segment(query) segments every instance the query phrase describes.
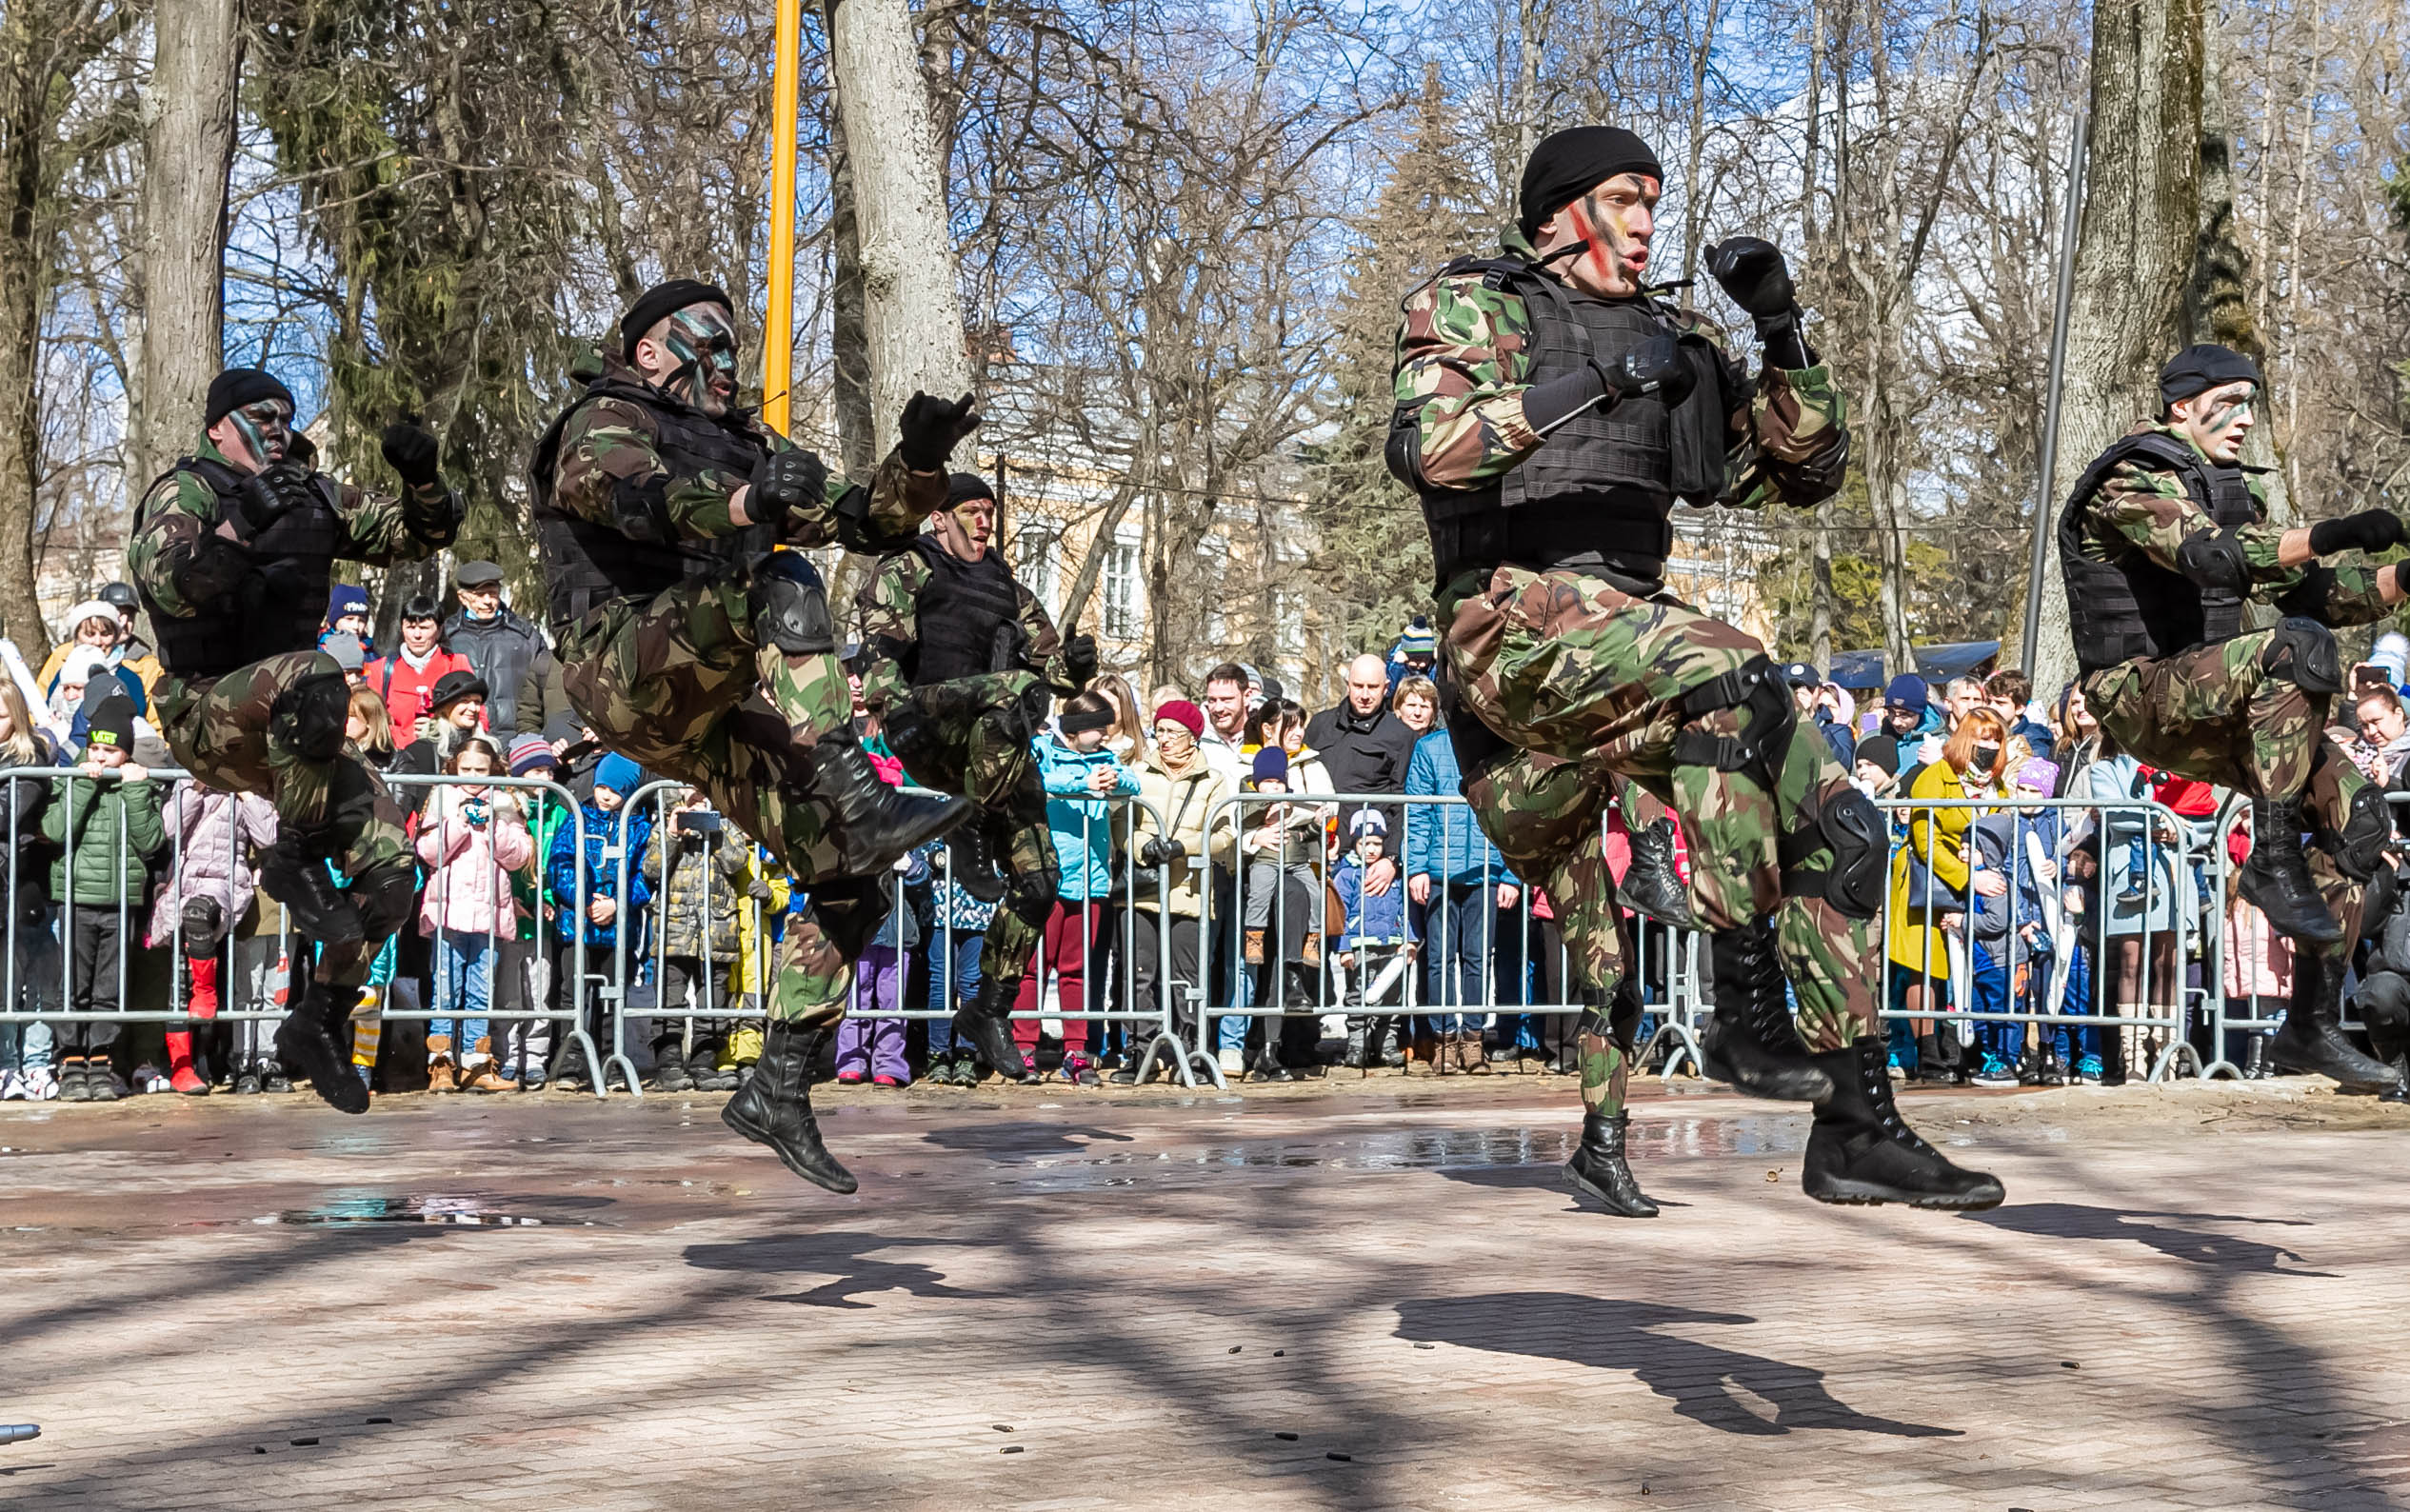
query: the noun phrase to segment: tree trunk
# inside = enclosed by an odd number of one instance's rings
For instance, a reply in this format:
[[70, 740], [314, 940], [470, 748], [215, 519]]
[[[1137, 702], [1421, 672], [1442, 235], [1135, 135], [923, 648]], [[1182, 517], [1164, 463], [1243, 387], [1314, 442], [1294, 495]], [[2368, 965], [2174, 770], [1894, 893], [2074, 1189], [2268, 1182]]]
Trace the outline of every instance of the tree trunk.
[[[2203, 18], [2199, 0], [2126, 0], [2096, 9], [2091, 61], [2089, 134], [2058, 460], [2050, 494], [2056, 508], [2091, 460], [2136, 422], [2157, 411], [2156, 370], [2180, 345], [2199, 231]], [[2074, 674], [2064, 592], [2046, 569], [2037, 688], [2050, 690]]]
[[235, 0], [164, 0], [155, 10], [155, 60], [144, 105], [146, 137], [142, 209], [142, 327], [137, 402], [130, 406], [127, 473], [129, 491], [138, 489], [173, 461], [197, 430], [208, 385], [223, 364], [222, 293], [228, 180], [234, 142], [235, 97], [241, 56]]
[[[867, 479], [878, 461], [868, 374], [868, 355], [865, 331], [861, 252], [852, 168], [842, 119], [832, 111], [827, 121], [829, 145], [833, 274], [830, 293], [832, 399], [843, 470], [855, 479]], [[825, 29], [834, 35], [833, 5], [823, 11]]]
[[917, 59], [911, 15], [903, 0], [843, 0], [830, 10], [830, 66], [846, 146], [859, 239], [874, 454], [882, 455], [894, 444], [897, 415], [915, 389], [953, 397], [969, 389], [971, 375], [939, 156], [930, 128], [926, 87]]
[[52, 79], [35, 59], [30, 31], [43, 20], [19, 2], [0, 12], [0, 632], [14, 640], [29, 658], [41, 655], [49, 640], [39, 613], [32, 539], [41, 452], [38, 352], [42, 294], [50, 265], [51, 235], [44, 202], [43, 146], [47, 130], [45, 94]]

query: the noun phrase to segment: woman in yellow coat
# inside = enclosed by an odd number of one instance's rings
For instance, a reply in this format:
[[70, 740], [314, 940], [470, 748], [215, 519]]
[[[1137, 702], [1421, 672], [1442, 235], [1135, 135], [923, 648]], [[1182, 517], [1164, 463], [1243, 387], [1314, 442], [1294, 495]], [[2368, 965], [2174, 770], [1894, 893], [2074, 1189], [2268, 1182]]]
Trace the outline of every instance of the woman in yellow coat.
[[[1982, 807], [1911, 807], [1906, 844], [1893, 853], [1885, 947], [1890, 965], [1890, 1005], [1894, 1012], [1912, 1014], [1950, 1006], [1952, 974], [1948, 937], [1962, 930], [1969, 889], [1987, 897], [2005, 893], [2005, 878], [1974, 867], [1966, 839]], [[1999, 716], [1987, 707], [1971, 709], [1943, 746], [1942, 759], [1920, 770], [1905, 796], [1916, 805], [2003, 797], [2007, 733]], [[1903, 1019], [1894, 1019], [1890, 1029], [1894, 1063], [1904, 1071], [1915, 1071], [1918, 1046]]]

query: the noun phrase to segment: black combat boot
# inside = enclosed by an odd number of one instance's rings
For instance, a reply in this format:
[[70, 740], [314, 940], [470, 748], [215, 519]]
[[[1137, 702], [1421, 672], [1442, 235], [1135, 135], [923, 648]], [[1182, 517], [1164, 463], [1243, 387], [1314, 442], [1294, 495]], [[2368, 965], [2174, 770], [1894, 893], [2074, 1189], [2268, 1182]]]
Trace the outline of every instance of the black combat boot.
[[1897, 1202], [1922, 1208], [1972, 1210], [1997, 1206], [2005, 1197], [2002, 1184], [1989, 1174], [1963, 1169], [1949, 1162], [1906, 1125], [1895, 1105], [1886, 1067], [1886, 1043], [1882, 1037], [1865, 1035], [1847, 1047], [1813, 1057], [1834, 1083], [1833, 1095], [1817, 1105], [1803, 1160], [1802, 1189], [1820, 1202], [1867, 1205]]
[[1624, 1158], [1629, 1114], [1585, 1113], [1581, 1145], [1563, 1169], [1570, 1185], [1602, 1203], [1616, 1217], [1649, 1218], [1659, 1215], [1660, 1207], [1640, 1189]]
[[838, 1194], [853, 1193], [858, 1181], [829, 1153], [821, 1138], [808, 1095], [810, 1073], [823, 1033], [789, 1021], [773, 1020], [766, 1024], [762, 1054], [751, 1074], [722, 1109], [723, 1122], [741, 1136], [769, 1147], [789, 1170], [814, 1184]]
[[830, 808], [835, 824], [830, 837], [837, 845], [846, 875], [866, 876], [884, 872], [899, 858], [944, 834], [972, 815], [972, 806], [961, 798], [910, 796], [880, 780], [863, 748], [850, 738], [825, 737], [811, 748], [809, 791]]
[[301, 997], [273, 1034], [277, 1061], [288, 1074], [305, 1077], [321, 1100], [347, 1114], [365, 1114], [370, 1103], [369, 1090], [352, 1068], [350, 1057], [350, 1011], [360, 999], [360, 987], [329, 985], [311, 976]]
[[2314, 945], [2338, 944], [2342, 938], [2342, 930], [2325, 905], [2308, 870], [2301, 842], [2304, 820], [2300, 802], [2256, 799], [2253, 804], [2252, 850], [2239, 876], [2240, 893], [2266, 915], [2275, 933]]
[[1629, 832], [1630, 858], [1627, 869], [1617, 890], [1622, 903], [1653, 920], [1679, 928], [1697, 928], [1697, 923], [1676, 864], [1676, 828], [1670, 819], [1663, 818]]
[[2343, 963], [2337, 959], [2297, 950], [2294, 965], [2294, 989], [2284, 1022], [2269, 1040], [2268, 1058], [2280, 1071], [2321, 1074], [2332, 1078], [2349, 1092], [2380, 1092], [2394, 1085], [2399, 1078], [2394, 1068], [2357, 1050], [2339, 1028]]
[[1785, 998], [1783, 972], [1775, 948], [1775, 930], [1772, 920], [1763, 919], [1742, 928], [1716, 933], [1711, 942], [1714, 1013], [1701, 1037], [1704, 1073], [1751, 1095], [1771, 1100], [1819, 1102], [1832, 1093], [1832, 1082], [1798, 1036]]
[[1018, 993], [1018, 983], [1002, 984], [993, 976], [983, 977], [973, 1001], [955, 1013], [951, 1026], [958, 1043], [967, 1043], [988, 1065], [1006, 1080], [1034, 1085], [1042, 1080], [1034, 1067], [1027, 1064], [1014, 1041], [1008, 1013]]
[[1006, 885], [994, 846], [989, 843], [985, 818], [962, 826], [950, 834], [947, 845], [951, 855], [950, 879], [966, 894], [979, 902], [993, 903], [1003, 899]]

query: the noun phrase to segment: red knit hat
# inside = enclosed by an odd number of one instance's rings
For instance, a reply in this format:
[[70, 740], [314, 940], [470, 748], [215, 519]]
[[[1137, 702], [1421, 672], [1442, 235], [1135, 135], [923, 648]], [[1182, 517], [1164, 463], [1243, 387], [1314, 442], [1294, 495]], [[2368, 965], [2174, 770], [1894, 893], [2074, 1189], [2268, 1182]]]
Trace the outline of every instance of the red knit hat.
[[1159, 723], [1166, 721], [1177, 723], [1188, 730], [1192, 737], [1201, 738], [1205, 725], [1204, 714], [1197, 705], [1187, 700], [1169, 700], [1158, 706], [1153, 715], [1154, 722]]

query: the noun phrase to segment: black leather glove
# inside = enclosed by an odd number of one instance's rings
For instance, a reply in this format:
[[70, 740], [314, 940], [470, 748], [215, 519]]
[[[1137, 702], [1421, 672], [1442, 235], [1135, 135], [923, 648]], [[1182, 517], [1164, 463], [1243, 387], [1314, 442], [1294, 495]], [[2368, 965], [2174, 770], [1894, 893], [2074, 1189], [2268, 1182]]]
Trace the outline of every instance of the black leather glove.
[[394, 423], [384, 428], [379, 448], [385, 459], [407, 486], [414, 489], [433, 486], [439, 479], [439, 442], [430, 432], [409, 423]]
[[2390, 509], [2372, 509], [2337, 519], [2318, 523], [2310, 527], [2309, 544], [2314, 555], [2323, 556], [2349, 549], [2377, 552], [2400, 544], [2406, 539], [2402, 520]]
[[1759, 321], [1787, 317], [1796, 308], [1796, 291], [1782, 252], [1771, 243], [1757, 237], [1734, 237], [1707, 248], [1707, 269], [1735, 304]]
[[1139, 854], [1140, 865], [1148, 867], [1158, 867], [1184, 858], [1186, 853], [1184, 846], [1179, 840], [1171, 838], [1151, 838], [1143, 845]]
[[237, 489], [245, 523], [249, 527], [247, 539], [264, 533], [288, 512], [311, 505], [311, 491], [307, 471], [291, 463], [281, 463], [245, 480]]
[[974, 396], [966, 392], [957, 401], [950, 402], [917, 391], [905, 406], [900, 418], [898, 450], [908, 468], [922, 472], [937, 471], [946, 466], [954, 448], [977, 427], [982, 417], [973, 408]]
[[789, 448], [765, 456], [751, 473], [747, 511], [753, 519], [780, 527], [787, 515], [809, 507], [812, 502], [823, 497], [828, 474], [826, 465], [815, 454], [799, 448]]
[[1084, 687], [1096, 676], [1099, 666], [1099, 653], [1096, 640], [1093, 635], [1083, 632], [1071, 635], [1065, 640], [1063, 653], [1066, 673], [1070, 681]]
[[1592, 365], [1611, 400], [1618, 403], [1645, 394], [1658, 394], [1668, 407], [1680, 404], [1692, 391], [1693, 376], [1681, 352], [1677, 339], [1668, 333], [1649, 337], [1611, 363], [1602, 363], [1593, 358]]

